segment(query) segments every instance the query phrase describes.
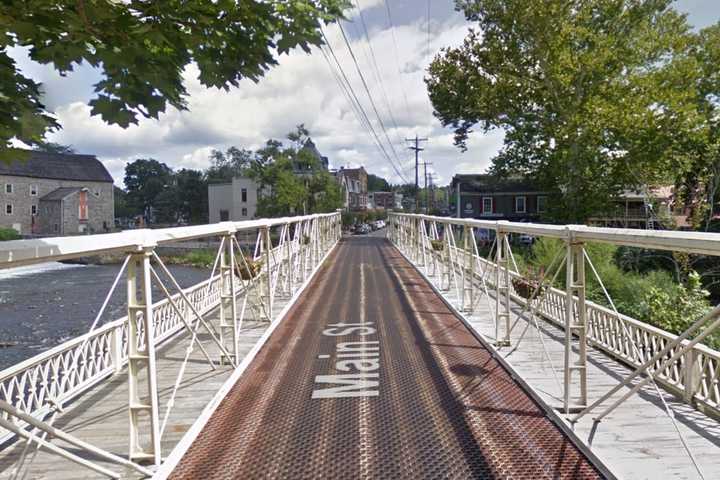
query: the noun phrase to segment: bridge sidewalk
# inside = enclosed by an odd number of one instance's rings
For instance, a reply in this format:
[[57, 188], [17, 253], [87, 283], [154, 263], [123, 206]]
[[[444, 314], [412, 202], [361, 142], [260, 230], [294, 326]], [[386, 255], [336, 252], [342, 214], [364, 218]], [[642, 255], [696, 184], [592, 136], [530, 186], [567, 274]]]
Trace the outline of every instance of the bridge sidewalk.
[[[58, 417], [55, 426], [79, 438], [120, 456], [127, 456], [129, 436], [128, 423], [128, 384], [127, 373], [124, 369], [114, 377], [97, 385], [66, 408], [66, 413]], [[167, 455], [178, 443], [206, 405], [233, 371], [229, 366], [218, 366], [217, 370], [211, 370], [197, 345], [188, 363], [185, 375], [177, 394], [162, 441], [163, 456]], [[32, 462], [34, 446], [26, 459], [27, 478], [57, 480], [84, 478], [106, 478], [56, 455], [40, 449]], [[162, 419], [189, 341], [189, 334], [181, 333], [159, 349], [157, 356], [157, 375]], [[250, 318], [244, 325], [241, 335], [241, 357], [247, 355], [267, 327], [268, 323], [255, 321]], [[19, 442], [12, 446], [0, 451], [0, 479], [15, 478], [13, 473], [25, 443]], [[55, 438], [53, 442], [114, 471], [122, 470], [116, 465], [93, 457]], [[215, 360], [220, 359], [220, 350], [211, 342], [208, 333], [200, 333], [199, 338]], [[206, 317], [217, 327], [219, 321], [217, 309]], [[125, 478], [138, 478], [138, 474], [132, 470], [122, 472]], [[285, 302], [279, 302], [273, 310], [279, 311]]]
[[[590, 413], [574, 426], [576, 432], [619, 477], [630, 479], [696, 479], [700, 478], [654, 388], [649, 384], [599, 423], [595, 424]], [[538, 317], [540, 332], [519, 305], [512, 304], [511, 324], [517, 322], [511, 333], [511, 347], [499, 347], [499, 352], [531, 387], [537, 391], [548, 405], [562, 406], [562, 394], [564, 343], [564, 330]], [[696, 410], [667, 392], [661, 390], [666, 401], [675, 413], [678, 425], [706, 478], [720, 478], [720, 423]], [[591, 402], [616, 385], [631, 372], [629, 368], [594, 348], [588, 348], [588, 395]], [[462, 313], [475, 332], [494, 342], [495, 325], [491, 310], [485, 298], [479, 298], [474, 313]], [[446, 300], [456, 308], [461, 304], [454, 289], [441, 291]], [[440, 277], [427, 275], [430, 282], [440, 291]], [[547, 349], [550, 359], [546, 355], [541, 337]], [[493, 308], [495, 300], [490, 291]], [[621, 397], [622, 390], [613, 399]], [[556, 371], [557, 381], [552, 369]]]

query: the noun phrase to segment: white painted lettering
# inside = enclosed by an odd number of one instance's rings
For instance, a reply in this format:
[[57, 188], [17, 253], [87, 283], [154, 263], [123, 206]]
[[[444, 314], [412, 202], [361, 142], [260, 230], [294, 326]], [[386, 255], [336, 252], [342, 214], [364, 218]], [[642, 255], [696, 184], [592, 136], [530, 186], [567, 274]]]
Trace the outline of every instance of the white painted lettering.
[[347, 372], [353, 370], [362, 371], [364, 372], [377, 370], [379, 367], [379, 359], [355, 359], [351, 360], [347, 360], [337, 361], [336, 366], [337, 370]]
[[338, 331], [338, 328], [330, 328], [323, 331], [323, 335], [330, 336], [340, 336], [349, 335], [355, 333], [359, 335], [368, 335], [376, 333], [376, 329], [371, 327], [353, 326], [355, 327], [349, 327], [343, 328]]
[[379, 392], [377, 389], [379, 382], [371, 379], [377, 379], [380, 374], [374, 373], [363, 373], [359, 374], [337, 375], [319, 375], [315, 377], [315, 384], [337, 384], [338, 386], [313, 391], [312, 398], [316, 399], [321, 398], [337, 398], [378, 396]]

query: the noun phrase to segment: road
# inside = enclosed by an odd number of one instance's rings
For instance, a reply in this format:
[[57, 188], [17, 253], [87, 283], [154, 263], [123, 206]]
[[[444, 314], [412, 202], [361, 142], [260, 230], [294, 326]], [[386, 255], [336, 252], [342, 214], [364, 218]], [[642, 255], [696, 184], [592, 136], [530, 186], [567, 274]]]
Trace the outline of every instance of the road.
[[359, 236], [343, 240], [301, 298], [273, 334], [205, 426], [170, 477], [179, 479], [254, 478], [568, 478], [603, 478], [601, 471], [548, 415], [443, 302], [410, 264], [384, 238]]

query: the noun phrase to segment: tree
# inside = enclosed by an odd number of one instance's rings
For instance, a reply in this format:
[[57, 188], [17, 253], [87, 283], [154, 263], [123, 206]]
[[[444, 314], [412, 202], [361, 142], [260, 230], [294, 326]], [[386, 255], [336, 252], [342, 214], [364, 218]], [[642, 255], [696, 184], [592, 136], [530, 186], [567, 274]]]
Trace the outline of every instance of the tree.
[[61, 144], [52, 142], [42, 142], [36, 146], [35, 150], [48, 153], [65, 154], [74, 154], [76, 153], [73, 147], [71, 146]]
[[342, 206], [343, 202], [342, 191], [337, 181], [326, 171], [320, 171], [310, 180], [308, 186], [309, 200], [308, 213], [328, 213], [333, 212]]
[[181, 218], [193, 224], [206, 223], [208, 220], [208, 192], [207, 181], [201, 171], [186, 169], [181, 169], [174, 174], [174, 183], [177, 193], [178, 211]]
[[367, 186], [369, 192], [382, 191], [390, 191], [390, 186], [386, 179], [373, 174], [368, 174], [367, 178], [368, 188]]
[[141, 212], [146, 212], [148, 208], [154, 206], [153, 204], [157, 196], [164, 190], [173, 186], [173, 174], [172, 169], [165, 164], [153, 159], [138, 159], [126, 165], [124, 181], [127, 193], [127, 201], [129, 206], [134, 209]]
[[434, 108], [443, 125], [454, 127], [457, 145], [464, 149], [471, 129], [477, 125], [481, 130], [504, 129], [505, 146], [493, 162], [494, 173], [532, 176], [562, 200], [555, 203], [554, 217], [563, 221], [582, 221], [589, 215], [609, 207], [612, 197], [625, 187], [672, 181], [671, 171], [688, 170], [687, 158], [677, 153], [678, 135], [696, 124], [696, 97], [692, 84], [695, 76], [685, 77], [689, 64], [684, 54], [693, 40], [684, 16], [669, 7], [670, 0], [550, 0], [542, 2], [519, 0], [458, 0], [457, 5], [480, 29], [471, 31], [461, 47], [445, 49], [432, 63], [426, 81]]
[[208, 182], [213, 183], [232, 182], [232, 178], [246, 175], [251, 166], [253, 155], [252, 151], [231, 146], [224, 152], [217, 150], [212, 150], [210, 158], [211, 162], [211, 166], [206, 173]]
[[286, 136], [292, 144], [287, 148], [278, 140], [268, 140], [264, 147], [255, 152], [246, 173], [259, 185], [259, 189], [263, 194], [258, 202], [258, 215], [267, 217], [302, 214], [314, 212], [330, 212], [342, 207], [342, 194], [336, 181], [326, 170], [322, 169], [315, 155], [303, 147], [309, 136], [308, 131], [302, 124]]
[[31, 59], [43, 64], [49, 64], [62, 75], [83, 61], [102, 71], [103, 79], [95, 85], [96, 97], [90, 101], [93, 115], [100, 115], [104, 121], [124, 127], [138, 122], [138, 116], [155, 118], [170, 105], [181, 110], [187, 109], [187, 93], [182, 80], [184, 69], [191, 64], [197, 65], [199, 80], [203, 86], [227, 89], [235, 87], [245, 78], [257, 81], [277, 62], [276, 55], [286, 53], [297, 46], [308, 52], [311, 45], [321, 44], [321, 24], [341, 18], [347, 0], [280, 0], [271, 2], [256, 0], [200, 0], [153, 2], [142, 0], [112, 1], [8, 0], [3, 3], [0, 21], [0, 95], [0, 154], [4, 153], [13, 137], [33, 146], [41, 142], [46, 132], [60, 126], [42, 103], [40, 85], [24, 75], [6, 51], [13, 46], [28, 47]]
[[127, 197], [127, 193], [122, 189], [118, 187], [114, 186], [113, 190], [114, 194], [114, 209], [116, 218], [129, 218], [142, 213], [142, 212], [132, 208], [128, 204]]

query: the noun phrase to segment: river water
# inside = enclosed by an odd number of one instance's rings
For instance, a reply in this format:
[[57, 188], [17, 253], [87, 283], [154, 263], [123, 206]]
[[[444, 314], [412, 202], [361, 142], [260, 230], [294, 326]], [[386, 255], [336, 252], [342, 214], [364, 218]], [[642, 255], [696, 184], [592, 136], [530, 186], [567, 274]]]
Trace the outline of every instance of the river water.
[[[13, 365], [88, 331], [120, 269], [120, 265], [71, 265], [53, 262], [39, 265], [0, 270], [0, 370]], [[126, 316], [127, 295], [123, 276], [98, 325]], [[186, 288], [206, 279], [210, 274], [209, 270], [177, 266], [169, 266], [181, 287]], [[162, 293], [153, 288], [153, 302], [163, 299]], [[174, 289], [166, 282], [166, 286], [174, 294]]]

